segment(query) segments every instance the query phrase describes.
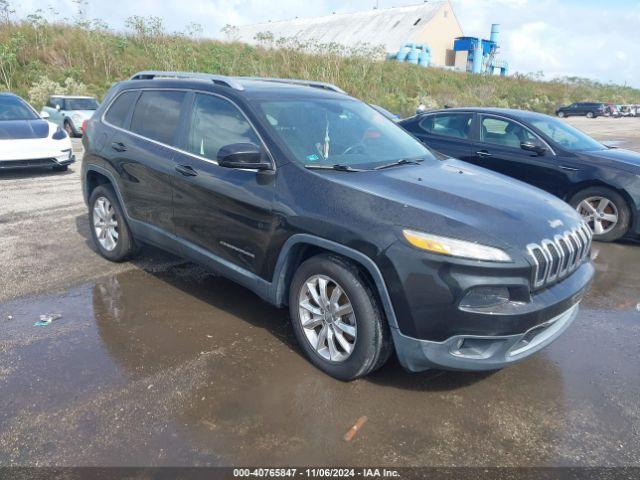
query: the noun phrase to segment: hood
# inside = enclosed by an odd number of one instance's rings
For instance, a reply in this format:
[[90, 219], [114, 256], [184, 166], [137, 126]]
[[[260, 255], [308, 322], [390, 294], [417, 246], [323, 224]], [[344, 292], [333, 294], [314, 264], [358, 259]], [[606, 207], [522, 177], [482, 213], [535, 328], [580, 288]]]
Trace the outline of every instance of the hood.
[[[22, 138], [18, 136], [7, 138], [2, 134], [0, 134], [0, 161], [35, 159], [56, 157], [72, 149], [72, 145], [70, 139], [66, 135], [58, 140], [53, 138], [54, 133], [60, 128], [52, 123], [41, 120], [35, 120], [37, 121], [19, 122], [28, 125], [20, 127], [25, 129], [18, 132], [23, 134]], [[0, 121], [0, 132], [4, 132], [4, 124], [17, 122], [8, 122]], [[28, 126], [29, 122], [35, 125]], [[44, 135], [40, 134], [43, 129]]]
[[95, 110], [68, 110], [70, 111], [66, 111], [67, 115], [71, 117], [76, 116], [76, 115], [80, 116], [84, 119], [88, 119], [92, 117], [92, 116], [95, 112]]
[[35, 139], [47, 138], [49, 135], [49, 122], [41, 119], [34, 120], [22, 120], [0, 121], [0, 140], [12, 140]]
[[629, 150], [615, 148], [613, 149], [606, 149], [594, 151], [581, 152], [582, 155], [587, 157], [599, 165], [605, 167], [618, 168], [633, 173], [640, 174], [640, 154]]
[[351, 173], [342, 172], [331, 175], [332, 179], [371, 194], [394, 202], [400, 208], [380, 210], [380, 215], [390, 215], [394, 224], [401, 227], [498, 246], [510, 251], [523, 252], [529, 243], [538, 243], [542, 240], [574, 228], [581, 224], [581, 218], [571, 207], [559, 199], [537, 188], [516, 180], [458, 160], [449, 159], [444, 161], [430, 161], [423, 164], [401, 166], [373, 172]]

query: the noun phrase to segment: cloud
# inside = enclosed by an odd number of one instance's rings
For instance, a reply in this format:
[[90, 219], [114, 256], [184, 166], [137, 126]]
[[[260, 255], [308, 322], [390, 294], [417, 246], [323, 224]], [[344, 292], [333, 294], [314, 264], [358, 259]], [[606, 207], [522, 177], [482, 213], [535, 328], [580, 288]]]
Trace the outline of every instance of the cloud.
[[[488, 37], [492, 23], [501, 23], [501, 57], [509, 62], [511, 71], [524, 73], [543, 71], [547, 78], [562, 76], [585, 76], [604, 82], [613, 82], [640, 87], [640, 57], [634, 54], [633, 46], [640, 45], [640, 3], [635, 0], [619, 0], [606, 3], [594, 0], [452, 0], [456, 14], [466, 34]], [[316, 16], [335, 12], [354, 11], [372, 8], [375, 0], [318, 0], [314, 2], [301, 2], [297, 0], [188, 0], [174, 1], [142, 0], [111, 0], [107, 2], [89, 0], [87, 12], [89, 18], [101, 18], [116, 29], [123, 29], [126, 18], [132, 15], [154, 15], [162, 18], [168, 31], [182, 30], [191, 23], [202, 24], [205, 36], [222, 38], [220, 30], [225, 24], [237, 25], [306, 16]], [[47, 12], [47, 5], [52, 5], [62, 16], [73, 17], [76, 6], [72, 0], [21, 0], [17, 8], [23, 16], [39, 8]], [[379, 0], [380, 8], [411, 3], [418, 0]]]

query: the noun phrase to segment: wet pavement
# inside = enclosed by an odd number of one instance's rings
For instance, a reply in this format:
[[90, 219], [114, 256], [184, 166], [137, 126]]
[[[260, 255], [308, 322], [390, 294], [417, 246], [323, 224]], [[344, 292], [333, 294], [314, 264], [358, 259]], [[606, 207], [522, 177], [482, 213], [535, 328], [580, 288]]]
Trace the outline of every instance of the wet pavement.
[[[640, 464], [640, 272], [640, 247], [633, 244], [593, 244], [598, 276], [574, 325], [550, 347], [525, 362], [494, 373], [429, 372], [409, 375], [393, 360], [372, 376], [349, 383], [338, 382], [312, 367], [298, 352], [286, 311], [269, 306], [247, 290], [188, 263], [166, 261], [166, 268], [150, 271], [144, 268], [145, 257], [161, 255], [148, 248], [136, 269], [107, 275], [57, 293], [13, 299], [0, 305], [0, 465], [394, 465], [554, 466], [563, 465], [615, 466]], [[363, 415], [369, 419], [351, 442], [344, 442], [343, 435]], [[41, 314], [60, 313], [63, 317], [46, 326], [33, 326]]]

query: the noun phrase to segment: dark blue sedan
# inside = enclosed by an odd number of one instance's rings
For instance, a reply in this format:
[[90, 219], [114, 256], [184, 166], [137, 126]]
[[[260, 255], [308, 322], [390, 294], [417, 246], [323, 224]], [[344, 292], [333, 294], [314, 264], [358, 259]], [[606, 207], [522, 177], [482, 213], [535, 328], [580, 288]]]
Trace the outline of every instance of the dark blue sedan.
[[567, 201], [582, 215], [593, 231], [595, 240], [614, 241], [628, 234], [635, 235], [640, 234], [640, 154], [626, 150], [607, 147], [561, 120], [542, 114], [527, 111], [489, 108], [456, 108], [428, 112], [400, 121], [399, 124], [431, 148], [447, 156], [457, 158], [515, 178], [543, 189]]

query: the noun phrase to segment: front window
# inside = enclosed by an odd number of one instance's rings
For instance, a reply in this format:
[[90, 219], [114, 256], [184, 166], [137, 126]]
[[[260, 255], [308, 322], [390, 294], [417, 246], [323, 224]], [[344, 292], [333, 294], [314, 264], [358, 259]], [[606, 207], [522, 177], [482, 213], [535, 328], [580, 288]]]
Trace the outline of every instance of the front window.
[[287, 101], [257, 101], [258, 108], [278, 138], [286, 145], [297, 161], [305, 165], [333, 165], [337, 164], [362, 167], [366, 164], [382, 164], [403, 159], [434, 158], [427, 148], [390, 120], [371, 107], [359, 101], [347, 99], [300, 99]]
[[549, 138], [565, 149], [572, 152], [602, 150], [606, 147], [582, 132], [564, 122], [549, 117], [540, 119], [532, 120], [531, 124]]
[[91, 111], [97, 110], [98, 106], [98, 102], [94, 99], [65, 99], [65, 109], [71, 111], [75, 110], [76, 111], [82, 110]]
[[226, 100], [211, 95], [201, 94], [196, 94], [192, 112], [187, 141], [186, 149], [190, 152], [212, 160], [217, 160], [218, 151], [224, 146], [235, 143], [252, 143], [260, 146], [260, 140], [249, 123], [238, 109]]
[[10, 96], [0, 96], [0, 121], [35, 120], [39, 118], [35, 111], [25, 102], [18, 97]]
[[535, 142], [537, 139], [534, 134], [519, 124], [508, 120], [491, 117], [482, 117], [480, 136], [482, 142], [513, 148], [520, 148], [522, 142]]

